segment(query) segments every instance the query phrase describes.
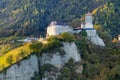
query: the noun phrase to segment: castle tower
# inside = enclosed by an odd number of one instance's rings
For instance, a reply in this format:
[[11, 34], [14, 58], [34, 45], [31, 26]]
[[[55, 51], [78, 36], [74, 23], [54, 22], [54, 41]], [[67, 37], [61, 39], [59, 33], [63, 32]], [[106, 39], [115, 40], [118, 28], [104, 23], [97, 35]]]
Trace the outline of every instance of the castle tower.
[[85, 29], [93, 29], [93, 25], [92, 14], [90, 12], [86, 14], [85, 21]]
[[93, 22], [92, 18], [92, 14], [90, 12], [86, 14], [85, 20], [85, 24], [90, 23], [92, 24]]

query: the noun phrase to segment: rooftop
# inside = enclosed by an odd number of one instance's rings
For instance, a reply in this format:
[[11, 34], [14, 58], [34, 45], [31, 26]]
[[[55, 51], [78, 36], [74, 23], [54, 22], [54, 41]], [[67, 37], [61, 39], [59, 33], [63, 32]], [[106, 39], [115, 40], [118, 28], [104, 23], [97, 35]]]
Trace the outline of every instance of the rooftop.
[[88, 16], [92, 16], [92, 13], [89, 12], [85, 15]]
[[60, 25], [67, 26], [67, 23], [54, 21], [50, 23], [49, 26], [56, 25]]

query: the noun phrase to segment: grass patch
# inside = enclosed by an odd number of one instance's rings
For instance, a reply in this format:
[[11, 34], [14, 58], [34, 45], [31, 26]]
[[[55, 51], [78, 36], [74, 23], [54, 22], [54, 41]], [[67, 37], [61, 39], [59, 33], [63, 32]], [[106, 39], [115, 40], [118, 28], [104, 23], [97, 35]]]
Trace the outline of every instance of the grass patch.
[[[1, 56], [0, 57], [0, 71], [1, 71], [6, 68], [13, 64], [14, 64], [19, 61], [31, 54], [31, 51], [29, 47], [30, 43], [26, 44], [25, 45], [12, 50], [8, 52]], [[13, 62], [8, 63], [7, 59], [8, 61], [10, 56], [12, 56], [12, 60], [11, 61]], [[24, 56], [21, 56], [21, 54], [24, 54]]]

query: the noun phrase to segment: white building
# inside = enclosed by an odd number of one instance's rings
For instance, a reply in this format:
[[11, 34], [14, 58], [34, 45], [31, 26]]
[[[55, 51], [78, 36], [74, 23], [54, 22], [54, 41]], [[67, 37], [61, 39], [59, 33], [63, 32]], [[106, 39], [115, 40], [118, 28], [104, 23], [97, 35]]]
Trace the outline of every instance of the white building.
[[54, 22], [50, 22], [52, 23], [47, 27], [47, 36], [56, 35], [60, 35], [60, 34], [65, 32], [72, 33], [73, 33], [73, 28], [69, 26], [64, 23], [60, 23], [55, 21]]
[[89, 23], [93, 23], [93, 22], [92, 18], [93, 20], [92, 15], [90, 12], [86, 14], [85, 20], [85, 24]]
[[86, 29], [93, 29], [93, 22], [92, 18], [93, 20], [92, 15], [90, 12], [87, 14], [86, 13], [85, 20], [85, 24], [82, 23], [81, 26], [81, 28]]

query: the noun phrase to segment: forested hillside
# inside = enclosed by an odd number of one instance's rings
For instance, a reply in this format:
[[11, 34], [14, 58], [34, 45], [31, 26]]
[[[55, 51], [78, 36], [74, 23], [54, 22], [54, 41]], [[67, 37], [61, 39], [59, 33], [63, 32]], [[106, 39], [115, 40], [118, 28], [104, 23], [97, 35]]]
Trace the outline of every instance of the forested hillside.
[[9, 35], [23, 36], [27, 36], [33, 34], [38, 36], [42, 31], [45, 31], [45, 27], [47, 27], [47, 26], [50, 22], [55, 20], [59, 21], [63, 21], [71, 24], [72, 20], [82, 17], [82, 15], [83, 15], [89, 11], [91, 11], [104, 4], [106, 0], [72, 0], [73, 1], [69, 0], [0, 0], [0, 37], [11, 36]]
[[113, 37], [117, 37], [118, 35], [119, 33], [120, 35], [120, 27], [119, 29], [120, 23], [120, 17], [119, 19], [120, 13], [120, 8], [119, 4], [120, 6], [120, 1], [118, 0], [109, 0], [109, 2], [108, 0], [106, 4], [103, 5], [105, 6], [102, 6], [94, 10], [93, 11], [95, 24], [101, 26], [102, 30], [104, 30], [110, 33]]

